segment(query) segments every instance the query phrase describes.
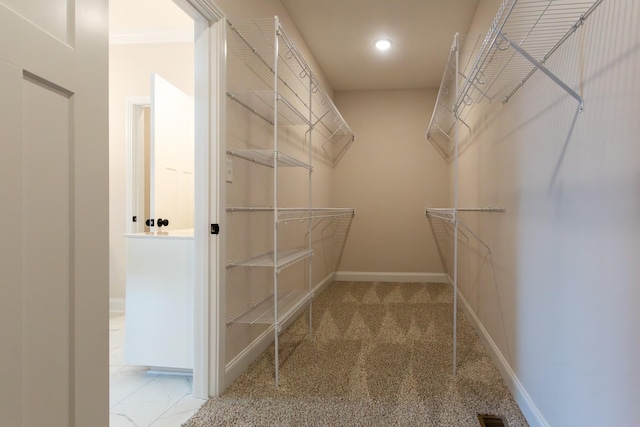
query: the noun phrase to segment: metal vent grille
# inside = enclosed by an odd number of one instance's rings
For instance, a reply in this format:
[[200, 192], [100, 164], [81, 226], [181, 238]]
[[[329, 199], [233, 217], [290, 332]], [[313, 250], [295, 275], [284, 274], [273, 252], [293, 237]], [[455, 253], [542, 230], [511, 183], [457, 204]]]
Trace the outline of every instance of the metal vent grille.
[[478, 416], [479, 422], [481, 427], [509, 427], [506, 421], [503, 417], [494, 415], [485, 415], [479, 414]]

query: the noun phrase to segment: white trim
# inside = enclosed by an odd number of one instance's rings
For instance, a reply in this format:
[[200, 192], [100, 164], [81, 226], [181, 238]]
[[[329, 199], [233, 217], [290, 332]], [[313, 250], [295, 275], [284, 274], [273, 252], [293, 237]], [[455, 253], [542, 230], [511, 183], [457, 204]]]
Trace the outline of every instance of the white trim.
[[[139, 108], [149, 107], [152, 100], [148, 97], [128, 97], [126, 101], [127, 102], [126, 113], [126, 146], [127, 157], [126, 162], [125, 213], [125, 233], [129, 234], [133, 232], [133, 228], [131, 219], [133, 214], [135, 203], [138, 199], [137, 188], [139, 176], [145, 171], [139, 171], [137, 168], [139, 154], [135, 142], [135, 137], [137, 130], [136, 121], [134, 115]], [[144, 221], [144, 217], [139, 219]]]
[[248, 346], [228, 363], [225, 369], [225, 381], [224, 388], [226, 388], [232, 384], [249, 366], [254, 361], [265, 351], [270, 344], [274, 342], [274, 326], [271, 325], [257, 338]]
[[[207, 235], [209, 275], [208, 315], [209, 325], [209, 395], [218, 397], [225, 389], [226, 335], [226, 299], [225, 295], [226, 279], [225, 231], [226, 225], [225, 167], [224, 167], [226, 148], [225, 142], [226, 68], [226, 21], [223, 17], [210, 27], [207, 40], [209, 52], [208, 74], [209, 82], [209, 101], [207, 113], [210, 125], [209, 129], [210, 147], [203, 159], [207, 164], [209, 189], [206, 209], [207, 217], [203, 230]], [[217, 235], [209, 234], [209, 224], [219, 223], [221, 233]]]
[[196, 36], [194, 44], [195, 92], [195, 171], [194, 206], [194, 270], [195, 276], [194, 299], [194, 320], [195, 324], [194, 337], [194, 376], [193, 393], [195, 398], [207, 398], [209, 394], [209, 372], [210, 347], [209, 343], [210, 333], [209, 311], [210, 279], [209, 272], [211, 268], [209, 257], [208, 235], [203, 235], [208, 219], [209, 191], [210, 193], [208, 154], [211, 142], [210, 137], [209, 106], [209, 62], [210, 52], [208, 38], [210, 25], [201, 19], [194, 19]]
[[336, 273], [337, 272], [332, 272], [334, 273], [331, 273], [320, 282], [316, 285], [314, 287], [312, 290], [313, 296], [314, 294], [314, 299], [321, 293], [322, 293], [327, 286], [332, 282], [335, 281]]
[[125, 298], [110, 298], [109, 301], [109, 312], [112, 313], [120, 313], [124, 314], [126, 310], [125, 309], [126, 305]]
[[[217, 212], [210, 209], [213, 204], [218, 204], [219, 194], [222, 187], [214, 177], [218, 165], [210, 163], [210, 153], [215, 152], [223, 144], [220, 122], [215, 115], [226, 99], [217, 89], [223, 84], [225, 76], [220, 63], [220, 50], [224, 51], [224, 38], [220, 36], [219, 23], [224, 17], [222, 11], [210, 0], [174, 0], [175, 3], [194, 19], [195, 39], [194, 43], [195, 59], [195, 92], [196, 138], [195, 147], [196, 169], [194, 201], [195, 206], [194, 219], [195, 271], [194, 300], [194, 360], [193, 391], [194, 397], [205, 398], [223, 392], [224, 368], [218, 360], [224, 360], [224, 328], [220, 327], [217, 319], [224, 314], [220, 312], [223, 307], [221, 293], [223, 283], [219, 280], [221, 276], [218, 260], [219, 239], [211, 238], [208, 231], [209, 223], [216, 221]], [[211, 313], [218, 313], [217, 317]]]
[[448, 283], [447, 274], [443, 273], [413, 272], [365, 272], [343, 271], [336, 272], [335, 281], [354, 281], [377, 282], [416, 282], [439, 283]]
[[[203, 17], [212, 24], [226, 17], [224, 13], [212, 0], [172, 0], [189, 15], [194, 16], [193, 13], [197, 13], [198, 16]], [[185, 7], [187, 5], [190, 7]]]
[[[225, 372], [225, 388], [230, 385], [266, 350], [269, 345], [274, 342], [274, 326], [272, 325], [265, 331], [240, 353], [226, 365]], [[312, 291], [314, 300], [334, 279], [336, 273], [331, 273], [314, 287]], [[288, 321], [281, 325], [283, 330], [287, 328], [291, 323], [299, 317], [309, 304], [305, 303], [300, 306], [295, 314], [290, 317]]]
[[549, 427], [549, 424], [535, 404], [533, 400], [515, 374], [507, 361], [464, 297], [462, 293], [458, 289], [458, 296], [469, 321], [487, 349], [493, 361], [520, 408], [527, 421], [531, 427]]

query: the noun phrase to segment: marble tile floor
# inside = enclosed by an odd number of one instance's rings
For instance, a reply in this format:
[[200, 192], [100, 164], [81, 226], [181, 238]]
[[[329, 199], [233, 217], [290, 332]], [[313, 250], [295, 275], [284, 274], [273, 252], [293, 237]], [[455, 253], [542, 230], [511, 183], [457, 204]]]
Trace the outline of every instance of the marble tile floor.
[[126, 365], [124, 361], [125, 326], [125, 316], [121, 314], [111, 314], [109, 323], [110, 377], [110, 427], [178, 427], [187, 420], [198, 410], [205, 400], [194, 398], [192, 394], [192, 377], [181, 375], [168, 375], [149, 373], [147, 367]]

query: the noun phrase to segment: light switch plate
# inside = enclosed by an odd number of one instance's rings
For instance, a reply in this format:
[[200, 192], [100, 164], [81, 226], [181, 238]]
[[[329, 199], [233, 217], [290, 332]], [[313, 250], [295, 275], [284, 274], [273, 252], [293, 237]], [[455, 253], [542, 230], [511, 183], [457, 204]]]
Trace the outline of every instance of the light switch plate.
[[230, 159], [226, 159], [226, 182], [228, 183], [232, 183], [233, 181], [233, 161]]

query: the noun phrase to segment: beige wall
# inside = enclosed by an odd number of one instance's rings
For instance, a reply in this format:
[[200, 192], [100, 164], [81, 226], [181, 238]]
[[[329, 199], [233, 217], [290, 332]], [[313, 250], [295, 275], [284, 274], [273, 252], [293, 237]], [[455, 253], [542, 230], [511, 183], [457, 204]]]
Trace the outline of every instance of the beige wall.
[[194, 95], [194, 72], [193, 43], [175, 43], [173, 44], [135, 44], [111, 45], [109, 51], [109, 220], [110, 298], [125, 298], [125, 268], [126, 258], [124, 233], [126, 229], [125, 209], [126, 205], [126, 161], [127, 157], [126, 124], [127, 97], [150, 97], [150, 74], [155, 72], [189, 95]]
[[447, 205], [448, 184], [447, 165], [425, 138], [426, 130], [438, 90], [370, 91], [336, 92], [334, 101], [358, 138], [334, 170], [334, 204], [338, 206], [356, 206], [357, 212], [339, 270], [365, 272], [420, 272], [435, 273], [443, 271], [425, 213], [425, 207], [443, 207]]
[[640, 314], [637, 309], [640, 243], [640, 170], [638, 166], [640, 123], [637, 119], [640, 85], [637, 75], [640, 68], [640, 4], [634, 0], [603, 2], [593, 15], [546, 63], [551, 70], [585, 97], [585, 112], [577, 113], [577, 102], [542, 73], [536, 73], [506, 105], [497, 104], [476, 118], [475, 137], [460, 158], [461, 205], [501, 205], [507, 209], [505, 214], [466, 214], [461, 217], [492, 249], [493, 265], [483, 263], [484, 251], [476, 245], [471, 254], [470, 281], [462, 277], [462, 291], [532, 401], [520, 403], [531, 404], [539, 410], [540, 420], [526, 407], [532, 425], [572, 426], [640, 425], [640, 408], [637, 403], [640, 386], [640, 336], [637, 330]]

